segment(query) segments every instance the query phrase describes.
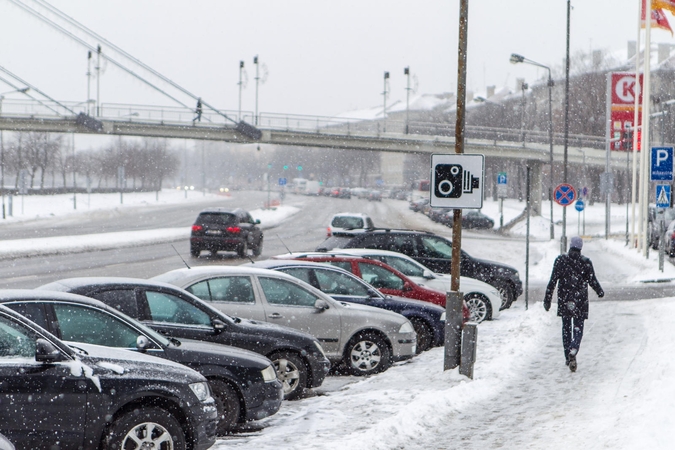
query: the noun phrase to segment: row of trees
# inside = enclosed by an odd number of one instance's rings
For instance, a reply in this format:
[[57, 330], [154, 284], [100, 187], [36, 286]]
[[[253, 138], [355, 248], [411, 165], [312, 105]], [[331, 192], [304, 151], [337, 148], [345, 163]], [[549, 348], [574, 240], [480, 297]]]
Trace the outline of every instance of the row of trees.
[[64, 135], [36, 132], [17, 132], [6, 142], [2, 142], [3, 161], [5, 174], [5, 186], [11, 180], [14, 187], [18, 189], [22, 171], [27, 174], [29, 188], [45, 189], [47, 180], [51, 180], [51, 188], [69, 186], [69, 180], [75, 180], [78, 175], [101, 187], [114, 187], [119, 188], [118, 171], [121, 166], [125, 169], [126, 187], [145, 189], [161, 189], [164, 181], [178, 171], [179, 161], [174, 152], [164, 139], [146, 139], [142, 141], [130, 141], [116, 140], [101, 149], [75, 152], [72, 143], [67, 143]]

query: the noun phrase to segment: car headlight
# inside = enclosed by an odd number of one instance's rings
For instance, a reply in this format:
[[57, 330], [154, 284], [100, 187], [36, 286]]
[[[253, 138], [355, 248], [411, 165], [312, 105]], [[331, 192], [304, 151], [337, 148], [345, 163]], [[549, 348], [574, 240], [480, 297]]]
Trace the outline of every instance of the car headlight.
[[269, 364], [269, 366], [262, 370], [261, 372], [263, 379], [265, 383], [269, 383], [274, 381], [277, 379], [277, 375], [275, 370], [273, 366]]
[[410, 322], [408, 321], [407, 321], [403, 324], [402, 324], [398, 332], [401, 333], [413, 333], [415, 332], [414, 328]]
[[442, 321], [446, 321], [446, 312], [444, 311], [441, 315], [439, 320]]
[[318, 341], [314, 341], [314, 343], [317, 348], [321, 354], [325, 357], [326, 357], [326, 354], [320, 343]]
[[200, 402], [204, 402], [211, 396], [209, 386], [207, 382], [199, 382], [197, 383], [193, 383], [189, 385], [189, 386]]

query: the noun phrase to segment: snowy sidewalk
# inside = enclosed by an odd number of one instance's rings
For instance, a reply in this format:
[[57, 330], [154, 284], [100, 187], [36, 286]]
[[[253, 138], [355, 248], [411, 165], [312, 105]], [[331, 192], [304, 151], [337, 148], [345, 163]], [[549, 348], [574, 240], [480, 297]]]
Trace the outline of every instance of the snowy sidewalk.
[[479, 328], [478, 360], [475, 369], [475, 380], [470, 381], [452, 371], [442, 372], [443, 349], [437, 348], [372, 378], [329, 377], [318, 396], [284, 404], [278, 414], [262, 422], [267, 427], [259, 432], [229, 437], [220, 441], [214, 448], [269, 449], [449, 449], [528, 448], [536, 449], [599, 448], [671, 448], [670, 431], [675, 423], [675, 363], [670, 355], [675, 346], [675, 298], [632, 302], [599, 302], [591, 305], [591, 316], [579, 356], [579, 370], [574, 374], [565, 366], [560, 334], [560, 321], [553, 309], [546, 313], [538, 302], [525, 312], [522, 304], [516, 304], [496, 321], [482, 324]]

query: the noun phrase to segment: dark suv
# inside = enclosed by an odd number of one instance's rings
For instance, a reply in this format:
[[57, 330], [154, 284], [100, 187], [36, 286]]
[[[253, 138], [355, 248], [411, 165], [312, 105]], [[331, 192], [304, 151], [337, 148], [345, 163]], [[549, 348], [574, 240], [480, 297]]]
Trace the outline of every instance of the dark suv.
[[259, 220], [254, 220], [249, 213], [241, 209], [210, 208], [201, 212], [192, 226], [190, 242], [190, 252], [193, 257], [198, 257], [202, 250], [208, 250], [214, 255], [219, 251], [236, 251], [239, 256], [243, 258], [247, 256], [250, 248], [254, 256], [260, 256], [263, 246], [263, 233], [257, 225], [261, 224]]
[[[335, 233], [316, 248], [316, 251], [324, 252], [337, 248], [362, 248], [386, 250], [402, 253], [413, 258], [434, 272], [443, 273], [450, 273], [450, 265], [452, 257], [452, 241], [429, 232], [409, 230], [375, 229], [359, 233]], [[461, 250], [460, 275], [473, 278], [487, 283], [495, 287], [500, 291], [502, 298], [501, 310], [508, 308], [523, 292], [522, 283], [516, 269], [510, 266], [491, 261], [474, 258]]]
[[0, 305], [0, 427], [0, 432], [19, 449], [174, 448], [206, 449], [214, 444], [217, 412], [205, 378], [193, 370], [170, 361], [124, 350], [84, 344], [69, 346], [24, 317]]

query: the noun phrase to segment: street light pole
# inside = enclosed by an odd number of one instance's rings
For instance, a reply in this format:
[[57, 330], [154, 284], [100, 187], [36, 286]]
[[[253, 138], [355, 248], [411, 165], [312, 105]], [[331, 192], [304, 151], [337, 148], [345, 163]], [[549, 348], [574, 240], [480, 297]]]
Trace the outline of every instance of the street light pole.
[[[567, 14], [566, 37], [566, 49], [565, 72], [565, 95], [564, 118], [564, 136], [563, 175], [563, 183], [567, 183], [568, 169], [568, 148], [569, 126], [569, 82], [570, 60], [570, 22], [571, 0], [567, 0]], [[561, 254], [567, 250], [566, 221], [566, 207], [563, 207], [562, 235], [561, 238]]]
[[241, 116], [242, 104], [242, 92], [243, 86], [242, 75], [244, 68], [244, 61], [240, 61], [239, 66], [239, 97], [238, 120], [240, 121], [242, 120]]
[[386, 123], [387, 119], [386, 108], [387, 95], [388, 93], [387, 86], [387, 82], [389, 78], [389, 72], [385, 70], [384, 74], [384, 78], [383, 99], [383, 133], [387, 132], [386, 131]]
[[257, 54], [254, 58], [254, 63], [256, 67], [256, 76], [255, 78], [256, 82], [255, 103], [255, 118], [254, 122], [257, 127], [258, 123], [258, 99], [259, 81], [260, 77], [259, 76], [259, 63]]
[[514, 64], [521, 63], [525, 63], [546, 69], [548, 73], [548, 78], [547, 82], [548, 90], [548, 124], [549, 146], [550, 183], [548, 193], [548, 198], [550, 205], [550, 240], [554, 239], [553, 203], [553, 165], [553, 132], [552, 109], [552, 90], [554, 86], [554, 82], [551, 76], [551, 69], [547, 66], [534, 61], [517, 54], [512, 54], [509, 61]]
[[409, 105], [410, 83], [410, 72], [409, 67], [405, 67], [404, 70], [404, 76], [405, 74], [407, 78], [406, 97], [406, 115], [405, 134], [409, 134]]
[[99, 117], [101, 112], [100, 107], [100, 86], [101, 54], [101, 50], [102, 50], [100, 45], [98, 45], [97, 50], [97, 62], [95, 67], [97, 80], [97, 87], [96, 110], [96, 116]]

